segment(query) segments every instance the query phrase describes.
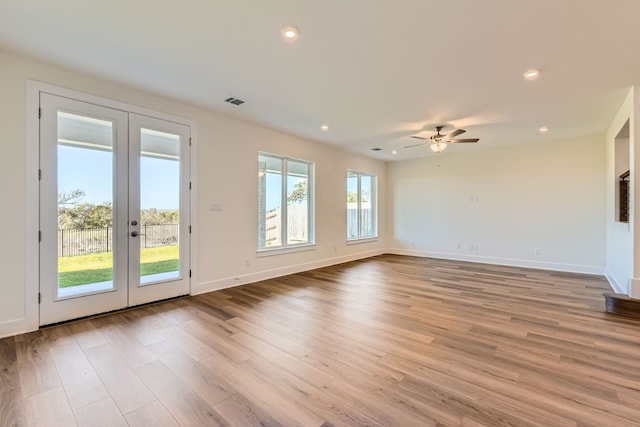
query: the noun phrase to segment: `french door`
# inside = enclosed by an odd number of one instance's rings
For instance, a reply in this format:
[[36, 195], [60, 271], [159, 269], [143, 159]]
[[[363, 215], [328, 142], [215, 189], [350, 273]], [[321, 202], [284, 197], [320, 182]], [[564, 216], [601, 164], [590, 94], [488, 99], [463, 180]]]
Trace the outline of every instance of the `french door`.
[[48, 324], [186, 294], [190, 292], [189, 267], [189, 126], [45, 93], [40, 93], [40, 233], [40, 325]]

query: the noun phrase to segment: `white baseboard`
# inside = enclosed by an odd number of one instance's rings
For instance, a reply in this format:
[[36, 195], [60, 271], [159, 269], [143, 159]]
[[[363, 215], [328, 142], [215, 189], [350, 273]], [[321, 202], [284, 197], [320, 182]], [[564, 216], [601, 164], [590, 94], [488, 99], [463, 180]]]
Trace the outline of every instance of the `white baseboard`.
[[531, 260], [481, 256], [477, 255], [467, 255], [455, 253], [423, 251], [399, 248], [392, 248], [387, 250], [387, 253], [391, 254], [433, 258], [489, 264], [546, 270], [588, 274], [599, 275], [604, 275], [604, 267], [598, 266], [579, 265], [571, 264], [547, 262]]
[[320, 260], [304, 263], [268, 270], [230, 277], [223, 278], [198, 284], [193, 287], [191, 294], [194, 295], [243, 285], [306, 271], [319, 268], [330, 266], [384, 254], [388, 251], [382, 249], [367, 251], [348, 255]]
[[605, 277], [609, 283], [615, 293], [627, 295], [627, 291], [625, 291], [623, 286], [617, 282], [615, 278], [611, 273], [610, 271], [605, 271]]

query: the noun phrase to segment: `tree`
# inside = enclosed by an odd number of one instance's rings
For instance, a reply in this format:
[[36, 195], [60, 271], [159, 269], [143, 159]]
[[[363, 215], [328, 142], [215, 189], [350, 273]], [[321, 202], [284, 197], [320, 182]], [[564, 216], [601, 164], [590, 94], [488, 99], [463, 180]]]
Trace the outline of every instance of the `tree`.
[[291, 193], [287, 199], [288, 203], [300, 203], [308, 199], [307, 188], [307, 180], [304, 180], [297, 183], [294, 187]]
[[[352, 203], [354, 203], [358, 201], [357, 193], [353, 191], [348, 191], [347, 198], [347, 202]], [[368, 191], [364, 191], [361, 195], [361, 201], [365, 204], [368, 200]]]
[[80, 203], [68, 208], [59, 208], [58, 223], [59, 228], [64, 229], [86, 229], [107, 228], [112, 226], [113, 214], [113, 209], [111, 203], [102, 203], [97, 205], [92, 203]]
[[84, 191], [77, 189], [67, 193], [67, 192], [58, 193], [58, 227], [61, 229], [85, 229], [106, 228], [112, 226], [113, 210], [111, 203], [105, 202], [97, 205], [92, 203], [81, 202], [81, 199], [87, 195]]
[[58, 206], [65, 205], [76, 205], [80, 199], [86, 196], [86, 193], [82, 190], [77, 189], [68, 193], [64, 192], [58, 194]]
[[[85, 195], [84, 191], [80, 190], [74, 190], [68, 193], [63, 192], [58, 195], [58, 229], [76, 229], [74, 230], [108, 228], [113, 226], [113, 207], [111, 202], [105, 202], [98, 204], [83, 202], [80, 201]], [[155, 225], [178, 224], [179, 220], [179, 214], [178, 210], [159, 210], [155, 208], [142, 210], [140, 214], [140, 223], [143, 225]]]
[[147, 209], [141, 211], [141, 224], [146, 225], [178, 224], [179, 220], [179, 214], [178, 210], [159, 210], [155, 208]]

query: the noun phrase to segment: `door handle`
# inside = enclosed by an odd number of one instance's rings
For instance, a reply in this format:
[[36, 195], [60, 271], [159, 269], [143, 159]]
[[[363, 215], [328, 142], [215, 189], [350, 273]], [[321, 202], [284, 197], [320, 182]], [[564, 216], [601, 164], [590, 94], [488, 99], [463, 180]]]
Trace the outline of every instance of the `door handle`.
[[130, 233], [132, 237], [136, 237], [140, 234], [137, 231], [133, 231]]

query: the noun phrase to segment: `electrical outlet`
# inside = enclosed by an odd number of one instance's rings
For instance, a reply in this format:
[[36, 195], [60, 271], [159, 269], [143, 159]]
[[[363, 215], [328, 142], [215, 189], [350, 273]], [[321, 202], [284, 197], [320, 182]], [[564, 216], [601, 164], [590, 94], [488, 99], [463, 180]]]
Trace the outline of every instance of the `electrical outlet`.
[[248, 268], [251, 264], [250, 259], [247, 258], [245, 263]]
[[534, 251], [535, 255], [539, 256], [540, 254], [541, 256], [541, 250], [540, 248], [536, 248]]

